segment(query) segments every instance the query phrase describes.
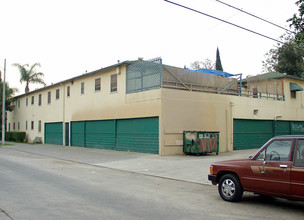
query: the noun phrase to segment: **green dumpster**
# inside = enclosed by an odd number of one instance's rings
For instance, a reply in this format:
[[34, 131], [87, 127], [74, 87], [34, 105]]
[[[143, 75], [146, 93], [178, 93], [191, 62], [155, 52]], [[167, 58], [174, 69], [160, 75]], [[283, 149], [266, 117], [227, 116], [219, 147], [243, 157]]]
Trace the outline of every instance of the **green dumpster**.
[[219, 132], [198, 131], [184, 131], [183, 134], [183, 150], [185, 154], [202, 154], [213, 153], [215, 152], [218, 156], [219, 146]]

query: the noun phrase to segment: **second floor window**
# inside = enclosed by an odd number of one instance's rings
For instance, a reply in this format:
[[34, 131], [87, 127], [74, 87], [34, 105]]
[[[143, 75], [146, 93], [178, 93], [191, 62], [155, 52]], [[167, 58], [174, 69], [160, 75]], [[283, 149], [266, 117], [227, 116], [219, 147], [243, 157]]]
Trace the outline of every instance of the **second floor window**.
[[58, 89], [56, 89], [56, 99], [59, 99], [60, 95], [60, 90]]
[[117, 74], [113, 74], [112, 76], [111, 74], [111, 92], [117, 92]]
[[67, 86], [67, 97], [70, 97], [70, 86]]
[[96, 79], [95, 80], [95, 91], [100, 91], [101, 89], [101, 80], [102, 79], [98, 78]]
[[26, 98], [26, 106], [28, 106], [28, 98]]
[[32, 96], [31, 99], [31, 104], [34, 105], [34, 96]]
[[42, 102], [42, 96], [43, 95], [39, 94], [38, 105], [41, 106]]
[[82, 82], [81, 85], [81, 94], [84, 94], [84, 82]]
[[47, 103], [50, 104], [51, 102], [51, 92], [48, 92], [48, 98]]

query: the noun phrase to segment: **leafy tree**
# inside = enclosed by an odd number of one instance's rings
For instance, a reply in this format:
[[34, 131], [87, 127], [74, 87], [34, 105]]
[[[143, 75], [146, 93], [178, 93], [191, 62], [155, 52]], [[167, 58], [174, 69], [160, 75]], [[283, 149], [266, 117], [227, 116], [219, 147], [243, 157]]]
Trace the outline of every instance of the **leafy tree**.
[[223, 71], [223, 68], [221, 62], [219, 50], [217, 47], [216, 56], [216, 70]]
[[25, 93], [28, 93], [29, 91], [29, 84], [32, 83], [36, 83], [46, 85], [43, 79], [41, 78], [45, 75], [41, 72], [37, 72], [36, 67], [41, 67], [40, 63], [36, 63], [34, 64], [29, 68], [28, 69], [29, 65], [27, 64], [22, 65], [17, 63], [16, 63], [12, 65], [16, 67], [19, 69], [20, 75], [20, 83], [25, 82], [26, 84], [25, 89]]
[[303, 59], [304, 53], [304, 48], [301, 48], [297, 47], [297, 45], [295, 41], [290, 41], [292, 42], [287, 42], [279, 48], [278, 49], [278, 55], [277, 59], [278, 61], [276, 67], [275, 65], [275, 70], [278, 72], [282, 73], [286, 73], [289, 75], [291, 75], [299, 77], [303, 77], [304, 69], [304, 63]]
[[[6, 98], [5, 105], [5, 110], [7, 111], [11, 111], [13, 110], [15, 106], [13, 104], [15, 100], [13, 99], [14, 95], [17, 90], [16, 88], [10, 88], [8, 84], [6, 82], [5, 84], [5, 94]], [[1, 120], [0, 123], [0, 131], [2, 128], [2, 115], [3, 93], [3, 82], [1, 78], [0, 76], [0, 114], [1, 114], [0, 118]], [[1, 72], [0, 70], [0, 75], [1, 77]]]
[[290, 27], [296, 32], [289, 32], [282, 36], [281, 38], [284, 43], [282, 44], [278, 44], [267, 53], [266, 54], [266, 59], [263, 63], [263, 71], [265, 72], [276, 71], [281, 73], [285, 73], [289, 75], [293, 75], [299, 77], [304, 77], [304, 59], [303, 61], [304, 55], [304, 20], [303, 22], [304, 14], [304, 0], [298, 0], [295, 5], [299, 6], [298, 13], [294, 14], [292, 18], [288, 19], [287, 22], [291, 22]]
[[196, 70], [203, 69], [215, 69], [215, 63], [213, 62], [209, 59], [205, 59], [204, 61], [196, 61], [190, 64], [190, 66], [191, 68]]
[[297, 43], [296, 38], [291, 35], [280, 37], [286, 42], [283, 44], [277, 44], [274, 48], [270, 49], [268, 53], [265, 54], [266, 59], [263, 63], [263, 72], [270, 72], [274, 71], [291, 75], [298, 77], [303, 77], [304, 71], [304, 59], [303, 61], [304, 53], [304, 47]]
[[302, 44], [304, 43], [304, 23], [303, 19], [304, 15], [304, 0], [299, 0], [295, 3], [298, 7], [299, 5], [298, 14], [294, 14], [292, 18], [288, 19], [287, 22], [291, 22], [290, 27], [294, 28], [296, 32], [295, 35], [296, 42]]

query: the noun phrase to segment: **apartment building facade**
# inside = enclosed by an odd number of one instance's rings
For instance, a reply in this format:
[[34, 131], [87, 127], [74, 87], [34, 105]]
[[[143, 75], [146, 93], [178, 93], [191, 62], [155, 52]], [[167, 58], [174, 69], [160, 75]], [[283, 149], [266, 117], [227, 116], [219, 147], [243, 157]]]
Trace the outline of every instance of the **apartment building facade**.
[[304, 97], [301, 89], [304, 85], [303, 80], [281, 74], [260, 79], [252, 80], [242, 80], [207, 74], [170, 66], [162, 64], [161, 59], [146, 61], [141, 60], [133, 61], [126, 61], [63, 81], [16, 97], [14, 112], [8, 112], [7, 130], [14, 131], [25, 131], [29, 142], [40, 137], [43, 143], [67, 146], [74, 146], [149, 153], [164, 155], [174, 155], [183, 153], [183, 131], [200, 131], [219, 132], [219, 151], [224, 152], [236, 149], [257, 148], [269, 137], [279, 134], [304, 134]]

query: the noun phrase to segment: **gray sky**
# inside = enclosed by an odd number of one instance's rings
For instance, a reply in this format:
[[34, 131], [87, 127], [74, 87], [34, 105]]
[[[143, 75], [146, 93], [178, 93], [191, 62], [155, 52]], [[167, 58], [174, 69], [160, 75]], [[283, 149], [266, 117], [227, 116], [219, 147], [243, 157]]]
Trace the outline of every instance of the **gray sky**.
[[[178, 67], [189, 66], [192, 61], [210, 59], [215, 61], [217, 47], [219, 47], [221, 59], [224, 71], [234, 74], [242, 73], [246, 76], [260, 74], [262, 70], [262, 61], [265, 53], [277, 43], [221, 22], [176, 6], [161, 0], [30, 0], [0, 0], [0, 19], [1, 23], [0, 46], [0, 68], [3, 73], [3, 64], [5, 57], [7, 61], [7, 80], [11, 87], [18, 87], [23, 94], [25, 85], [20, 85], [18, 68], [12, 67], [11, 63], [30, 64], [40, 62], [42, 66], [39, 70], [45, 74], [45, 80], [48, 85], [88, 72], [117, 63], [117, 61], [133, 60], [142, 57], [146, 59], [162, 57], [163, 63]], [[176, 2], [258, 32], [273, 38], [278, 39], [285, 31], [271, 25], [248, 16], [213, 0], [171, 0]], [[297, 12], [297, 7], [294, 0], [221, 0], [227, 3], [259, 16], [284, 27], [288, 28], [287, 19]], [[30, 89], [40, 88], [40, 85], [32, 85]]]

